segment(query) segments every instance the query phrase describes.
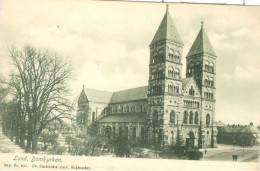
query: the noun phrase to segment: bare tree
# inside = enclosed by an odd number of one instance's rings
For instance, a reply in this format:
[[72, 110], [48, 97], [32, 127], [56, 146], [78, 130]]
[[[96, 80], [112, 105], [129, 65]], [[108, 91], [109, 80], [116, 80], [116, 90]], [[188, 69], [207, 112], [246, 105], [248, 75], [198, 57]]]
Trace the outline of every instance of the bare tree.
[[68, 81], [71, 77], [71, 68], [68, 62], [63, 62], [58, 56], [58, 55], [47, 50], [43, 50], [37, 49], [31, 46], [25, 46], [22, 50], [18, 50], [12, 47], [9, 51], [12, 62], [17, 71], [12, 76], [13, 80], [10, 85], [16, 88], [17, 93], [23, 100], [24, 107], [28, 118], [28, 123], [27, 127], [28, 131], [26, 151], [34, 153], [37, 153], [37, 145], [39, 136], [42, 131], [49, 123], [58, 119], [67, 118], [71, 118], [72, 105], [69, 100], [69, 96]]

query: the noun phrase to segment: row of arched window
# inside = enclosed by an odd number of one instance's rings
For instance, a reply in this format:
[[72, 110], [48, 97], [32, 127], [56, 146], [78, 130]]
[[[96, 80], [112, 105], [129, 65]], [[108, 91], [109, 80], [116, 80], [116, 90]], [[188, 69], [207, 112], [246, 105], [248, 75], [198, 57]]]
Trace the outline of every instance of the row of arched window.
[[173, 69], [171, 66], [168, 70], [168, 76], [169, 78], [180, 79], [180, 74], [179, 69], [175, 69], [177, 68]]
[[168, 60], [172, 62], [180, 63], [180, 53], [179, 52], [175, 52], [171, 49], [170, 48], [168, 55]]
[[85, 124], [87, 119], [86, 117], [86, 113], [82, 112], [80, 112], [77, 117], [77, 123], [80, 124]]
[[168, 85], [168, 92], [175, 93], [179, 93], [179, 86], [176, 82], [175, 84], [171, 83]]
[[[128, 105], [122, 106], [124, 105], [117, 105], [119, 106], [115, 106], [111, 107], [111, 113], [110, 111], [111, 115], [113, 113], [133, 113], [140, 112], [144, 112], [146, 111], [146, 107], [143, 105]], [[113, 112], [112, 110], [113, 108]]]
[[188, 100], [184, 100], [184, 107], [195, 108], [199, 108], [199, 102]]
[[160, 84], [155, 85], [157, 84], [153, 85], [151, 85], [151, 94], [157, 94], [162, 93], [162, 85]]
[[157, 52], [154, 52], [152, 56], [152, 63], [154, 64], [155, 63], [162, 62], [164, 59], [164, 54], [163, 49], [161, 49]]
[[204, 80], [204, 84], [207, 86], [212, 86], [213, 88], [214, 84], [214, 81], [212, 77], [208, 78], [210, 77], [206, 77]]
[[159, 54], [155, 56], [153, 56], [152, 64], [153, 62], [153, 64], [156, 63], [163, 62], [164, 60], [164, 54]]
[[205, 67], [205, 71], [214, 73], [214, 64], [212, 63], [206, 62]]
[[[185, 109], [183, 119], [183, 124], [194, 124], [198, 125], [199, 123], [199, 115], [197, 111], [196, 110], [195, 115], [192, 110], [191, 112], [190, 110], [189, 114]], [[158, 114], [157, 110], [154, 110], [153, 113], [152, 120], [153, 124], [157, 124], [159, 120], [158, 119]], [[173, 109], [170, 113], [170, 123], [176, 124], [175, 123], [175, 112]], [[210, 116], [208, 113], [206, 116], [206, 125], [210, 125]]]
[[[179, 69], [175, 68], [174, 70], [171, 66], [168, 70], [168, 78], [179, 79], [180, 79], [180, 74]], [[161, 68], [157, 69], [159, 70], [153, 70], [151, 74], [151, 79], [157, 79], [164, 78], [164, 70]]]
[[[131, 137], [131, 139], [135, 141], [136, 141], [137, 135], [137, 129], [136, 127], [132, 127], [132, 130], [129, 131], [129, 129], [126, 125], [125, 127], [119, 126], [118, 129], [118, 136], [120, 139], [124, 139], [128, 140], [130, 135]], [[116, 135], [116, 126], [112, 126], [114, 127], [112, 129], [111, 126], [103, 126], [104, 133], [106, 138], [111, 139], [112, 137], [114, 138], [118, 137]], [[145, 132], [143, 126], [141, 129], [141, 134], [144, 134]]]
[[213, 93], [209, 92], [204, 92], [204, 98], [213, 99], [214, 97], [213, 98]]
[[164, 73], [163, 69], [159, 68], [158, 72], [157, 70], [152, 71], [152, 79], [157, 79], [164, 78]]
[[187, 111], [184, 111], [183, 123], [186, 124], [199, 124], [199, 116], [198, 112], [195, 112], [195, 116], [194, 116], [192, 111], [190, 111], [189, 115]]

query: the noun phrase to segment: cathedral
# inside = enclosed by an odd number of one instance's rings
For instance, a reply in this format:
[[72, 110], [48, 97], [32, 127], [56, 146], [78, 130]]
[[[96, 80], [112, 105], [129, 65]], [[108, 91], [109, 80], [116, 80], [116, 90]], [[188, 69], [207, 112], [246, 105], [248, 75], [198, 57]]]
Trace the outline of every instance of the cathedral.
[[139, 142], [150, 145], [158, 146], [177, 145], [202, 148], [209, 147], [216, 147], [216, 142], [217, 130], [214, 125], [215, 120], [216, 66], [216, 55], [203, 27], [203, 21], [197, 36], [186, 57], [186, 78], [182, 78], [182, 74], [183, 42], [172, 19], [167, 6], [165, 14], [149, 46], [150, 50], [149, 73], [148, 85], [120, 91], [112, 92], [90, 89], [83, 87], [78, 100], [77, 121], [78, 126], [85, 130], [93, 122], [98, 124], [102, 135], [109, 139], [117, 137], [122, 138], [134, 142]]

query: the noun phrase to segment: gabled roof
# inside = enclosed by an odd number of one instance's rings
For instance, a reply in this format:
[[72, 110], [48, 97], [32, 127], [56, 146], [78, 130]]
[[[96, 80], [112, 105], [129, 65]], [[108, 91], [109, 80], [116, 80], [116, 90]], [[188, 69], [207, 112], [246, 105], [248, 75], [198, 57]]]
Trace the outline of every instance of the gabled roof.
[[136, 100], [147, 99], [148, 87], [149, 86], [142, 86], [144, 87], [139, 87], [131, 89], [124, 90], [116, 92], [114, 92], [110, 102], [111, 103], [123, 102]]
[[84, 88], [84, 91], [87, 97], [88, 101], [93, 102], [108, 103], [110, 102], [113, 92], [104, 91], [100, 90], [96, 90], [92, 89]]
[[195, 82], [193, 83], [197, 86], [193, 88], [198, 89], [198, 91], [200, 91], [195, 79], [193, 78], [195, 77], [186, 77], [188, 78], [183, 78], [182, 81], [183, 81], [182, 86], [183, 89], [187, 87], [185, 86], [187, 86], [191, 83], [189, 82]]
[[184, 89], [188, 83], [194, 78], [192, 77], [186, 77], [188, 78], [183, 78], [182, 81], [183, 81], [182, 86]]
[[216, 122], [215, 121], [215, 126], [218, 127], [223, 127], [227, 126], [227, 125], [220, 121]]
[[202, 53], [206, 53], [211, 55], [216, 56], [215, 52], [206, 33], [204, 29], [203, 28], [203, 22], [201, 28], [201, 29], [198, 34], [196, 39], [195, 40], [187, 56], [190, 56]]
[[112, 123], [114, 122], [119, 123], [117, 122], [126, 123], [130, 123], [128, 122], [134, 123], [132, 122], [137, 123], [146, 123], [147, 121], [146, 114], [111, 114], [113, 115], [108, 115], [103, 117], [96, 122], [105, 123]]
[[165, 14], [160, 24], [152, 41], [151, 44], [153, 44], [163, 40], [170, 40], [176, 43], [182, 44], [183, 46], [183, 43], [178, 32], [176, 27], [168, 10], [168, 6]]
[[80, 97], [84, 97], [82, 93], [85, 93], [86, 97], [86, 100], [91, 102], [108, 103], [113, 103], [131, 101], [138, 100], [147, 99], [148, 87], [149, 86], [142, 86], [144, 87], [139, 87], [125, 90], [114, 92], [105, 91], [92, 89], [84, 88], [84, 91], [82, 92]]

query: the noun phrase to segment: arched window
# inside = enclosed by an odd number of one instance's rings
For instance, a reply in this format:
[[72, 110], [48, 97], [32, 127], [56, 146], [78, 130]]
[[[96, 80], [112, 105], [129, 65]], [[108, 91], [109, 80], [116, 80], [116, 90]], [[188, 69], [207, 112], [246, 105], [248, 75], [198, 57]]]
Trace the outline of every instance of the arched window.
[[207, 77], [205, 77], [204, 84], [207, 86], [209, 86], [209, 78]]
[[125, 139], [128, 140], [128, 127], [126, 125], [125, 130]]
[[210, 63], [209, 68], [209, 72], [214, 72], [214, 64], [212, 63]]
[[118, 133], [120, 139], [121, 137], [122, 139], [122, 131], [123, 133], [122, 128], [120, 125], [119, 130], [119, 135]]
[[174, 62], [175, 62], [179, 63], [180, 61], [180, 53], [179, 52], [175, 52], [174, 57]]
[[173, 76], [173, 78], [178, 79], [180, 78], [179, 73], [179, 69], [174, 69]]
[[175, 123], [175, 111], [173, 109], [170, 114], [170, 121], [171, 123]]
[[168, 76], [169, 78], [173, 78], [173, 69], [174, 68], [170, 67], [168, 69]]
[[173, 60], [174, 56], [174, 51], [171, 49], [170, 48], [168, 55], [168, 57], [169, 61], [173, 61], [174, 59]]
[[191, 88], [189, 90], [189, 95], [190, 95], [194, 96], [195, 92], [194, 88], [193, 87], [192, 85]]
[[188, 123], [188, 112], [186, 111], [184, 111], [183, 123], [186, 124]]
[[205, 71], [209, 71], [210, 66], [209, 62], [206, 62], [205, 65]]
[[193, 113], [194, 112], [190, 111], [189, 124], [193, 124]]
[[133, 127], [132, 138], [134, 140], [136, 140], [136, 127]]
[[157, 124], [158, 122], [158, 114], [157, 110], [154, 110], [153, 113], [153, 124]]
[[198, 124], [198, 116], [199, 118], [198, 112], [195, 112], [195, 124]]
[[157, 58], [158, 54], [156, 50], [153, 55], [152, 63], [156, 63], [157, 62]]
[[206, 116], [206, 125], [210, 125], [210, 115], [208, 113]]
[[156, 74], [157, 76], [156, 70], [153, 70], [152, 73], [152, 79], [156, 79]]
[[168, 84], [168, 92], [173, 92], [173, 83], [172, 82]]
[[174, 85], [174, 89], [173, 87], [174, 90], [174, 93], [179, 93], [179, 86], [176, 82]]
[[212, 87], [214, 86], [214, 81], [212, 77], [209, 79], [209, 86], [213, 86]]
[[158, 70], [158, 78], [163, 78], [163, 74], [164, 76], [163, 71], [163, 70], [164, 69], [160, 68]]
[[204, 92], [204, 97], [209, 99], [213, 99], [214, 97], [213, 98], [213, 93], [211, 92]]

